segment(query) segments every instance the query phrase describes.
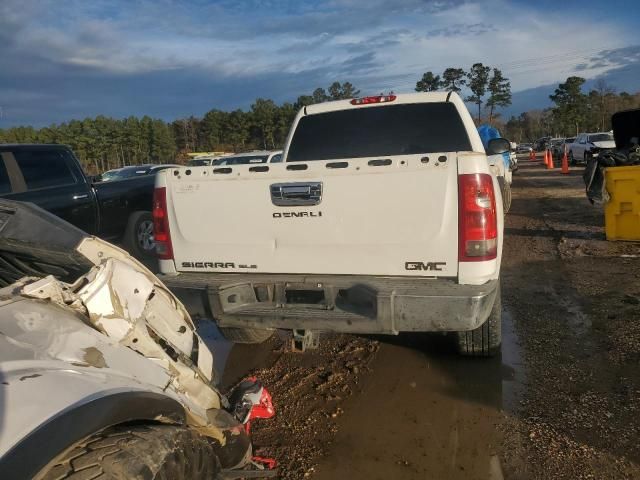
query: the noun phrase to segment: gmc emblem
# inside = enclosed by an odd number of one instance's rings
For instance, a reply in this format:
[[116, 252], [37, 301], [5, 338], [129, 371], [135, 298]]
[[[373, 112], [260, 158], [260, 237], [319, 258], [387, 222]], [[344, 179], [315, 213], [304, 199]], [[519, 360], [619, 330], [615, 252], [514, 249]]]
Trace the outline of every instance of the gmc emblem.
[[426, 262], [428, 263], [420, 262], [405, 262], [405, 270], [412, 271], [442, 271], [442, 267], [446, 266], [446, 262]]

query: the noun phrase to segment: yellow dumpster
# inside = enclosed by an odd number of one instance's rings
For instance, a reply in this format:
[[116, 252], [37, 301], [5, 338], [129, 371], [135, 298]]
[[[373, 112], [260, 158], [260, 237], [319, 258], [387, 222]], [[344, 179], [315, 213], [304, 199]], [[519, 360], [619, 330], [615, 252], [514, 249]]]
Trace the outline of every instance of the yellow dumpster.
[[611, 198], [605, 206], [605, 230], [607, 240], [631, 240], [640, 241], [640, 165], [632, 166], [605, 168], [605, 176], [606, 188]]

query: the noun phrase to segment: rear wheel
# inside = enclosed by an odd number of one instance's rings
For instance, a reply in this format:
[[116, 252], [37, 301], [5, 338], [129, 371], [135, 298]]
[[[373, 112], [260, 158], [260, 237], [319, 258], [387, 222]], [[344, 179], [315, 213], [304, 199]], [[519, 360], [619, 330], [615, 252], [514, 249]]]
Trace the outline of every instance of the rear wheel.
[[123, 244], [130, 254], [141, 260], [145, 260], [155, 258], [155, 245], [153, 227], [153, 219], [150, 212], [139, 211], [131, 214], [123, 239]]
[[260, 329], [248, 328], [226, 327], [219, 327], [219, 330], [226, 339], [236, 343], [254, 344], [261, 343], [269, 339], [273, 335], [274, 331], [273, 329]]
[[115, 427], [94, 435], [80, 442], [47, 467], [36, 478], [40, 480], [76, 480], [97, 478], [107, 480], [127, 480], [131, 479], [152, 480], [202, 480], [216, 478], [220, 468], [211, 443], [208, 439], [187, 428], [167, 425], [150, 425], [146, 426]]
[[470, 331], [456, 332], [458, 352], [462, 355], [466, 356], [487, 357], [492, 357], [500, 352], [501, 344], [501, 319], [502, 315], [501, 300], [501, 289], [499, 285], [498, 287], [492, 310], [487, 320], [479, 327]]
[[510, 184], [505, 181], [504, 177], [498, 177], [498, 182], [501, 190], [501, 194], [503, 203], [503, 207], [504, 213], [507, 213], [510, 209], [512, 197], [512, 193]]

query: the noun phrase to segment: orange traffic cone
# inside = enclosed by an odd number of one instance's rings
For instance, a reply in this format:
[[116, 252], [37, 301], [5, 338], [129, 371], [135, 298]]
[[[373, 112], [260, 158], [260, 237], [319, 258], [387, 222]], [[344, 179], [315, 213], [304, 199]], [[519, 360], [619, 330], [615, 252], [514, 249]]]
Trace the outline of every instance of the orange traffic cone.
[[536, 159], [536, 154], [534, 150], [533, 149], [530, 151], [529, 160], [531, 161], [535, 161]]
[[547, 168], [549, 169], [553, 169], [554, 167], [552, 155], [550, 150], [547, 150]]
[[567, 151], [565, 145], [564, 152], [562, 159], [562, 164], [561, 173], [564, 174], [569, 174], [569, 169]]
[[548, 152], [545, 148], [543, 155], [543, 163], [548, 169]]

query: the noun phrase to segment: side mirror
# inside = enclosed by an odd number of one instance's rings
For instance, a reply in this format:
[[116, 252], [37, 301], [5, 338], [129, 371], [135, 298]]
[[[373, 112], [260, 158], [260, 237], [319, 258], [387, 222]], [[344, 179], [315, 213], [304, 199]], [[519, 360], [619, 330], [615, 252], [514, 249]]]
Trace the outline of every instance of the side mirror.
[[507, 139], [503, 138], [496, 138], [490, 140], [487, 147], [486, 151], [487, 155], [495, 155], [504, 153], [509, 152], [510, 148], [510, 143]]

